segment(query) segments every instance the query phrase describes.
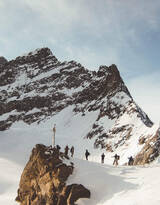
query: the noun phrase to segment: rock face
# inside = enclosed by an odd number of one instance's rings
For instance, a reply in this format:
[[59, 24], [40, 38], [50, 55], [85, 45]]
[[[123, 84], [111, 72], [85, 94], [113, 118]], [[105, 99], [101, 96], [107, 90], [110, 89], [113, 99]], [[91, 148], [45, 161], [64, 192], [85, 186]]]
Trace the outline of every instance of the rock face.
[[144, 144], [143, 149], [139, 152], [135, 158], [134, 163], [135, 165], [139, 165], [143, 164], [144, 166], [144, 164], [152, 162], [155, 158], [159, 156], [160, 150], [160, 128], [159, 128], [154, 136], [151, 136], [146, 139], [144, 138], [140, 139], [140, 143]]
[[[68, 156], [66, 156], [56, 148], [52, 148], [39, 144], [34, 148], [33, 147], [32, 153], [28, 162], [21, 176], [18, 192], [18, 196], [16, 197], [16, 201], [23, 205], [74, 205], [76, 201], [80, 198], [90, 198], [90, 191], [80, 184], [76, 184], [66, 185], [67, 178], [74, 172], [74, 163], [70, 162]], [[67, 159], [69, 165], [62, 161]]]
[[4, 57], [0, 56], [0, 67], [4, 65], [8, 62]]
[[[88, 70], [79, 63], [74, 61], [66, 62], [60, 62], [52, 53], [49, 48], [42, 48], [23, 56], [18, 57], [14, 60], [8, 62], [2, 65], [0, 69], [0, 130], [3, 131], [10, 128], [11, 125], [18, 121], [22, 121], [28, 124], [36, 123], [40, 123], [54, 116], [58, 116], [60, 112], [71, 106], [72, 115], [81, 115], [81, 119], [89, 116], [89, 113], [93, 113], [96, 118], [92, 125], [85, 129], [83, 138], [87, 140], [92, 139], [94, 142], [94, 148], [104, 149], [108, 152], [118, 152], [124, 156], [127, 161], [129, 156], [125, 155], [127, 150], [132, 150], [131, 154], [135, 157], [139, 154], [144, 156], [145, 148], [149, 143], [154, 151], [151, 155], [150, 159], [154, 159], [159, 153], [157, 146], [159, 135], [155, 138], [158, 127], [153, 125], [152, 121], [148, 117], [135, 102], [122, 79], [116, 65], [106, 66], [100, 66], [97, 72]], [[143, 160], [136, 160], [137, 163], [143, 163]], [[137, 149], [132, 149], [133, 145]]]

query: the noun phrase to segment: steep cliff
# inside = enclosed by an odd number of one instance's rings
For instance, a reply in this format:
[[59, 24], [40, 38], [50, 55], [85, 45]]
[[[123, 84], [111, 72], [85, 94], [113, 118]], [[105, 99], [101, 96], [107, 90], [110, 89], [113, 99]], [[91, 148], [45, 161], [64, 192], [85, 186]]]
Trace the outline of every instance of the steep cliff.
[[16, 197], [16, 201], [23, 205], [38, 205], [42, 204], [47, 205], [74, 205], [76, 201], [80, 198], [90, 198], [90, 191], [80, 184], [73, 184], [67, 185], [66, 182], [68, 178], [74, 171], [74, 164], [70, 161], [68, 156], [61, 152], [56, 148], [47, 147], [41, 144], [37, 144], [33, 149], [29, 160], [21, 176], [18, 192], [18, 196]]

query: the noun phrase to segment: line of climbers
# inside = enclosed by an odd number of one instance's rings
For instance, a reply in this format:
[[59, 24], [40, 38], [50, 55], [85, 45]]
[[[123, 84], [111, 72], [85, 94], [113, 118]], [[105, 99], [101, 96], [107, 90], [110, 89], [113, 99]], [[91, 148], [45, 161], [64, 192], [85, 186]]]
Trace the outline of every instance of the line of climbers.
[[[113, 165], [117, 165], [116, 166], [118, 165], [118, 160], [120, 160], [120, 156], [116, 154], [112, 157], [114, 157]], [[128, 160], [128, 165], [133, 165], [134, 161], [134, 159], [131, 155], [128, 159], [129, 161]], [[101, 163], [103, 164], [104, 163], [105, 155], [106, 154], [102, 153], [101, 158]], [[90, 154], [87, 149], [85, 153], [86, 159], [87, 161], [88, 159], [88, 157]]]
[[[117, 165], [116, 166], [118, 165], [118, 160], [120, 160], [120, 156], [116, 154], [112, 157], [114, 157], [113, 165]], [[128, 159], [128, 165], [130, 165], [130, 166], [134, 164], [134, 159], [131, 155]], [[103, 164], [104, 163], [105, 155], [106, 154], [102, 153], [101, 158], [101, 163]], [[90, 154], [86, 148], [86, 150], [85, 155], [87, 161], [88, 159], [88, 157]]]
[[[64, 149], [64, 153], [67, 157], [69, 153], [68, 153], [70, 149], [70, 151], [71, 157], [73, 157], [74, 153], [74, 146], [73, 146], [70, 148], [69, 148], [67, 144], [66, 147]], [[120, 156], [116, 154], [112, 157], [114, 158], [113, 165], [117, 166], [118, 164], [119, 159], [120, 161]], [[128, 159], [128, 165], [133, 165], [134, 161], [134, 159], [131, 155]], [[88, 158], [90, 155], [89, 151], [86, 149], [85, 153], [85, 157], [87, 161], [88, 159]], [[106, 154], [102, 153], [101, 157], [101, 161], [102, 165], [104, 163], [105, 155]], [[61, 147], [58, 145], [56, 147], [60, 152]]]

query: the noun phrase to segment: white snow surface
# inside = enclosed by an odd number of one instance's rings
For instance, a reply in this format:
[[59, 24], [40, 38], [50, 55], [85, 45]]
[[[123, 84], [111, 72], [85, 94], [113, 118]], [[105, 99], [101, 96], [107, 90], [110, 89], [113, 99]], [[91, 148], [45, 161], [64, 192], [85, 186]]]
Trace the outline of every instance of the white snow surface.
[[[82, 113], [73, 113], [74, 106], [69, 106], [56, 115], [39, 124], [34, 123], [30, 125], [20, 122], [15, 123], [10, 129], [2, 132], [0, 132], [0, 162], [1, 166], [0, 173], [0, 204], [11, 205], [18, 204], [13, 200], [15, 199], [21, 174], [25, 165], [29, 158], [32, 149], [36, 144], [41, 143], [47, 145], [51, 145], [53, 132], [52, 131], [53, 126], [56, 122], [56, 144], [60, 145], [62, 150], [68, 144], [70, 148], [73, 144], [75, 148], [75, 155], [73, 161], [75, 165], [74, 173], [69, 178], [67, 183], [80, 183], [90, 189], [91, 193], [91, 199], [82, 199], [77, 202], [78, 205], [143, 205], [160, 205], [160, 199], [159, 191], [160, 187], [160, 180], [159, 175], [160, 171], [159, 158], [153, 165], [142, 167], [128, 167], [122, 166], [128, 159], [130, 155], [134, 155], [141, 149], [143, 145], [138, 145], [139, 134], [138, 136], [137, 133], [140, 129], [143, 134], [145, 133], [152, 135], [156, 129], [156, 125], [151, 128], [148, 128], [140, 123], [140, 119], [135, 122], [135, 114], [131, 115], [123, 115], [120, 119], [115, 122], [117, 127], [134, 122], [135, 126], [132, 132], [132, 136], [128, 141], [128, 145], [120, 146], [116, 151], [121, 157], [119, 167], [112, 167], [114, 153], [105, 153], [105, 165], [100, 165], [100, 157], [104, 150], [94, 149], [93, 143], [95, 139], [84, 139], [84, 136], [91, 130], [93, 123], [95, 123], [99, 113], [99, 111], [89, 112], [85, 112], [85, 116], [82, 117]], [[108, 129], [112, 126], [112, 122], [109, 122], [107, 117], [103, 117], [97, 122], [101, 125], [103, 125]], [[85, 161], [84, 153], [87, 148], [91, 154], [89, 157], [89, 161]], [[121, 138], [120, 134], [114, 139], [115, 143]], [[2, 116], [6, 118], [7, 114]], [[15, 109], [12, 114], [16, 113]]]
[[158, 205], [160, 202], [160, 197], [159, 193], [160, 183], [159, 173], [160, 169], [160, 165], [153, 166], [135, 167], [131, 167], [123, 166], [115, 167], [108, 165], [103, 165], [96, 163], [74, 159], [73, 161], [76, 167], [74, 173], [69, 177], [68, 184], [76, 183], [80, 183], [82, 184], [91, 191], [91, 199], [81, 199], [78, 201], [78, 205]]

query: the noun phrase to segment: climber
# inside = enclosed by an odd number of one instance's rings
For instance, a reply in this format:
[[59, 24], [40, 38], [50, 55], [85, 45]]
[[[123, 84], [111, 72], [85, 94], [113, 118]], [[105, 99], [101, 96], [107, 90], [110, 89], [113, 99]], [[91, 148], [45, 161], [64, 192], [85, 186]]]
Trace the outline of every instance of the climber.
[[74, 147], [72, 146], [70, 150], [71, 154], [71, 157], [73, 157], [74, 151]]
[[104, 163], [105, 154], [103, 153], [101, 156], [101, 163]]
[[57, 150], [60, 150], [62, 148], [58, 145], [56, 145]]
[[59, 154], [60, 152], [61, 147], [58, 145], [56, 145], [56, 148], [58, 152]]
[[112, 157], [114, 157], [114, 160], [113, 165], [117, 165], [116, 166], [118, 165], [118, 161], [120, 158], [120, 156], [116, 154]]
[[86, 148], [85, 157], [86, 155], [86, 160], [88, 160], [88, 157], [90, 154]]
[[129, 165], [133, 165], [134, 161], [133, 157], [131, 156], [127, 159], [129, 159], [128, 164]]
[[68, 144], [65, 148], [65, 155], [68, 156], [68, 151], [69, 149]]

